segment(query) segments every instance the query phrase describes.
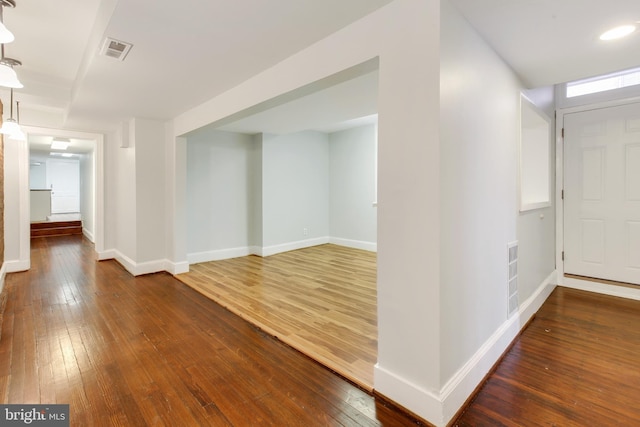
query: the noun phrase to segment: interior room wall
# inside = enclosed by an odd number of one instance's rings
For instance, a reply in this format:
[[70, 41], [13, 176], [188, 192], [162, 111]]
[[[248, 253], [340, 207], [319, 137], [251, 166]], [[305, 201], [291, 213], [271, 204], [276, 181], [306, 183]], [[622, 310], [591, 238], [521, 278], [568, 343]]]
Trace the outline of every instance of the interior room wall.
[[440, 208], [439, 104], [440, 64], [440, 0], [395, 0], [384, 7], [275, 65], [220, 95], [174, 118], [172, 125], [176, 139], [206, 125], [217, 122], [278, 97], [374, 60], [379, 58], [378, 214], [378, 362], [375, 368], [375, 387], [377, 391], [438, 425], [446, 424], [443, 405], [440, 342]]
[[80, 212], [82, 220], [83, 234], [92, 242], [94, 242], [95, 226], [95, 189], [94, 191], [95, 183], [94, 177], [95, 169], [95, 157], [92, 151], [91, 153], [84, 154], [79, 157], [80, 169]]
[[[104, 206], [112, 207], [111, 212], [115, 220], [113, 226], [115, 238], [112, 246], [106, 246], [117, 251], [116, 259], [125, 265], [128, 260], [134, 261], [137, 253], [136, 233], [137, 229], [136, 214], [136, 152], [132, 141], [128, 147], [122, 147], [122, 134], [114, 135], [114, 139], [109, 141], [105, 145], [105, 155], [107, 162], [105, 169], [105, 174], [110, 185], [107, 191], [107, 198]], [[105, 235], [109, 236], [109, 228], [105, 227]]]
[[551, 205], [547, 207], [518, 213], [517, 219], [517, 237], [519, 248], [518, 273], [518, 299], [520, 304], [524, 303], [538, 288], [543, 281], [555, 270], [556, 249], [555, 245], [556, 221], [555, 185], [556, 179], [555, 154], [556, 147], [555, 140], [555, 94], [553, 86], [522, 90], [524, 94], [549, 118], [551, 123], [549, 136], [550, 144], [549, 168], [550, 172], [550, 195]]
[[[246, 255], [250, 253], [265, 254], [332, 241], [339, 244], [375, 251], [376, 226], [375, 197], [375, 124], [328, 134], [310, 131], [278, 136], [265, 134], [250, 135], [212, 130], [202, 130], [191, 133], [187, 139], [187, 152], [188, 260], [193, 263]], [[334, 228], [327, 227], [327, 217]]]
[[165, 199], [166, 195], [165, 186], [165, 150], [166, 128], [164, 122], [155, 120], [136, 118], [131, 128], [135, 141], [135, 164], [136, 200], [137, 254], [135, 259], [141, 273], [164, 270], [164, 261], [166, 257], [165, 244]]
[[[0, 292], [2, 292], [4, 284], [5, 274], [4, 262], [5, 258], [5, 249], [4, 212], [4, 140], [4, 136], [0, 136]], [[1, 115], [3, 106], [0, 100], [0, 117]]]
[[[519, 215], [517, 195], [519, 119], [519, 97], [523, 87], [516, 75], [478, 35], [448, 2], [442, 2], [441, 57], [441, 190], [441, 243], [442, 259], [441, 263], [442, 349], [442, 375], [444, 380], [451, 380], [469, 360], [477, 362], [485, 355], [480, 349], [488, 343], [494, 343], [494, 353], [474, 377], [478, 382], [515, 334], [520, 324], [504, 333], [510, 324], [508, 310], [508, 243], [519, 241], [519, 266], [526, 267], [518, 271], [519, 299], [521, 303], [533, 296], [534, 292], [546, 287], [545, 279], [553, 272], [554, 241], [553, 236], [554, 220], [551, 207], [543, 220], [537, 211], [526, 219]], [[473, 389], [470, 383], [467, 393]]]
[[4, 138], [4, 189], [4, 263], [3, 267], [7, 273], [27, 270], [30, 266], [29, 213], [29, 196], [28, 185], [29, 175], [28, 164], [29, 154], [27, 141], [18, 141]]
[[330, 189], [329, 207], [330, 229], [331, 242], [335, 243], [375, 251], [377, 238], [377, 208], [373, 204], [377, 200], [376, 189], [376, 149], [377, 127], [375, 123], [329, 134], [330, 163], [329, 167]]
[[263, 196], [262, 206], [263, 210], [263, 244], [265, 248], [301, 241], [323, 238], [328, 240], [329, 232], [329, 166], [329, 150], [327, 134], [321, 132], [306, 131], [285, 135], [264, 135], [262, 148], [263, 154], [262, 172]]
[[260, 254], [264, 245], [263, 232], [263, 189], [263, 144], [264, 134], [260, 133], [253, 136], [249, 156], [249, 163], [251, 166], [249, 172], [249, 185], [252, 196], [251, 202], [253, 206], [249, 226], [249, 239], [251, 247], [251, 253]]
[[250, 245], [250, 226], [253, 222], [254, 197], [251, 184], [251, 175], [255, 173], [251, 155], [254, 144], [252, 136], [237, 133], [218, 131], [201, 131], [189, 135], [187, 145], [187, 201], [188, 253], [190, 263], [227, 257], [231, 255], [246, 254]]
[[31, 189], [46, 189], [46, 161], [42, 160], [32, 157], [32, 161], [30, 163], [30, 180], [29, 184]]

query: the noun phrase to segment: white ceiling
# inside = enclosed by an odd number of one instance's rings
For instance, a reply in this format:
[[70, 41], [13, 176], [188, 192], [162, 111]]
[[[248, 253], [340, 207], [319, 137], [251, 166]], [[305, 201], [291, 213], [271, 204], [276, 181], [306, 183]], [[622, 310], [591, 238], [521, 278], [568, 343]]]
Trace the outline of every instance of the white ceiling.
[[640, 66], [640, 30], [624, 40], [604, 42], [599, 39], [600, 34], [615, 26], [640, 21], [640, 0], [450, 0], [502, 58], [506, 60], [529, 88], [541, 87]]
[[[16, 36], [16, 41], [6, 45], [6, 55], [24, 63], [16, 69], [26, 88], [15, 91], [16, 99], [21, 101], [21, 121], [27, 124], [45, 117], [65, 128], [95, 132], [111, 130], [122, 120], [135, 116], [161, 120], [169, 119], [209, 99], [393, 0], [225, 0], [146, 0], [17, 0], [17, 8], [4, 8], [4, 21]], [[640, 65], [640, 32], [617, 44], [600, 42], [596, 36], [614, 24], [640, 20], [640, 0], [448, 0], [455, 4], [478, 31], [513, 68], [531, 88]], [[133, 43], [133, 48], [124, 62], [97, 55], [105, 36]], [[327, 103], [331, 108], [343, 104], [334, 93]], [[0, 91], [3, 102], [8, 104], [8, 92]], [[281, 121], [276, 127], [283, 130], [287, 125]], [[254, 131], [258, 123], [246, 122]], [[371, 91], [364, 83], [362, 90]]]
[[[6, 55], [22, 61], [23, 66], [15, 68], [26, 88], [16, 91], [24, 123], [33, 109], [44, 108], [48, 111], [58, 109], [65, 127], [80, 130], [99, 131], [108, 130], [120, 121], [132, 117], [167, 120], [219, 94], [389, 2], [391, 0], [244, 0], [240, 1], [204, 0], [67, 0], [54, 2], [50, 0], [17, 0], [17, 8], [4, 8], [4, 22], [15, 34], [16, 42], [6, 45]], [[106, 36], [132, 43], [133, 47], [124, 62], [97, 54]]]
[[[70, 146], [65, 150], [51, 150], [51, 143], [54, 137], [46, 135], [39, 135], [29, 134], [29, 143], [30, 159], [33, 161], [42, 161], [50, 157], [60, 156], [64, 153], [69, 153], [74, 155], [80, 155], [91, 152], [95, 149], [95, 141], [86, 139], [74, 138], [67, 138]], [[73, 158], [78, 158], [77, 156]]]
[[376, 70], [290, 101], [216, 128], [220, 130], [252, 134], [260, 133], [285, 134], [306, 130], [313, 130], [329, 133], [360, 125], [377, 122], [378, 71]]

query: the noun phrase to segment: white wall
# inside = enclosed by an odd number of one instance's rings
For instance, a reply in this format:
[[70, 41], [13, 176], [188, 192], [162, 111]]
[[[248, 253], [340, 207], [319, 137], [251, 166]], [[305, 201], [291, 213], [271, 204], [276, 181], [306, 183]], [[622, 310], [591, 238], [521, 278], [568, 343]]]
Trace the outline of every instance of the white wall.
[[[112, 246], [105, 247], [118, 251], [118, 259], [121, 263], [129, 261], [135, 262], [137, 251], [137, 243], [136, 190], [137, 186], [136, 179], [136, 155], [135, 146], [120, 148], [121, 135], [116, 135], [116, 137], [106, 143], [106, 155], [109, 161], [105, 172], [106, 180], [112, 184], [112, 189], [109, 193], [111, 197], [104, 204], [113, 207], [112, 213], [116, 219], [114, 225], [115, 240]], [[109, 235], [110, 231], [105, 228], [105, 234]]]
[[46, 189], [46, 161], [40, 161], [36, 159], [32, 159], [39, 164], [30, 164], [30, 181], [29, 183], [30, 189]]
[[105, 250], [99, 255], [100, 259], [116, 258], [131, 274], [138, 275], [171, 269], [171, 263], [167, 261], [166, 228], [168, 220], [165, 216], [167, 201], [166, 134], [167, 128], [165, 123], [153, 120], [135, 118], [123, 123], [122, 128], [110, 135], [105, 144], [104, 152], [105, 162], [105, 175], [109, 184], [104, 187], [106, 216], [116, 218], [104, 224], [104, 232], [106, 236], [115, 236], [106, 239]]
[[164, 260], [166, 256], [165, 245], [165, 193], [165, 126], [163, 122], [152, 120], [136, 118], [133, 126], [134, 132], [136, 200], [137, 242], [137, 252], [135, 260], [138, 264], [151, 263], [141, 269], [140, 272], [164, 271]]
[[255, 166], [252, 162], [251, 153], [254, 145], [253, 138], [248, 135], [218, 131], [201, 131], [189, 135], [187, 145], [187, 244], [191, 262], [223, 257], [229, 249], [246, 248], [250, 246], [250, 227], [253, 222], [253, 211], [254, 197], [250, 176]]
[[[532, 221], [532, 214], [519, 215], [517, 195], [517, 148], [519, 133], [519, 99], [522, 86], [516, 75], [478, 35], [448, 2], [443, 2], [441, 28], [441, 206], [441, 330], [442, 378], [464, 395], [470, 393], [552, 289], [547, 280], [553, 272], [554, 241], [553, 237], [554, 219], [550, 207], [545, 219]], [[518, 273], [520, 311], [510, 318], [508, 314], [508, 243], [519, 241], [519, 269]]]
[[[376, 216], [372, 203], [375, 197], [375, 125], [329, 134], [309, 131], [280, 136], [259, 134], [253, 136], [205, 129], [190, 133], [187, 138], [187, 232], [188, 262], [193, 263], [245, 255], [252, 253], [264, 255], [330, 241], [339, 244], [375, 250]], [[332, 231], [328, 224], [333, 222], [336, 233]]]
[[95, 182], [94, 178], [95, 170], [95, 157], [93, 152], [81, 155], [79, 160], [80, 168], [80, 210], [84, 235], [91, 241], [94, 242], [95, 228]]
[[[378, 197], [378, 361], [375, 374], [375, 388], [381, 393], [440, 426], [446, 422], [441, 394], [440, 356], [440, 299], [439, 174], [439, 56], [440, 0], [396, 0], [384, 7], [214, 98], [175, 118], [173, 122], [174, 135], [179, 144], [179, 136], [244, 110], [378, 57], [380, 65], [378, 107], [379, 116]], [[176, 164], [176, 179], [180, 177], [181, 162]], [[175, 218], [180, 216], [180, 206], [176, 206]], [[176, 227], [173, 235], [178, 236], [180, 230]]]
[[377, 209], [373, 204], [376, 200], [376, 124], [363, 126], [329, 134], [330, 162], [329, 168], [330, 186], [330, 235], [333, 242], [354, 246], [358, 246], [363, 249], [375, 250], [377, 238]]
[[30, 268], [30, 251], [29, 228], [30, 220], [29, 197], [29, 156], [28, 145], [26, 141], [17, 141], [4, 137], [4, 234], [5, 256], [4, 270], [8, 273], [26, 270]]
[[516, 206], [518, 112], [520, 84], [514, 74], [469, 26], [459, 14], [443, 4], [441, 52], [441, 149], [442, 179], [441, 183], [442, 255], [442, 326], [443, 378], [448, 379], [491, 335], [507, 319], [507, 243], [516, 240]]
[[251, 166], [249, 173], [249, 184], [250, 192], [253, 196], [252, 203], [252, 215], [250, 215], [249, 234], [250, 244], [253, 249], [252, 252], [257, 254], [262, 252], [261, 248], [264, 246], [263, 231], [263, 142], [264, 134], [257, 134], [252, 137], [251, 148], [249, 154], [249, 162]]
[[103, 194], [104, 218], [103, 228], [104, 232], [103, 251], [97, 253], [98, 259], [105, 259], [113, 257], [113, 252], [117, 246], [119, 232], [118, 231], [118, 224], [120, 217], [117, 207], [118, 203], [117, 191], [120, 186], [120, 180], [117, 175], [118, 151], [118, 145], [121, 137], [118, 133], [114, 132], [105, 135], [103, 146], [103, 172], [105, 176]]
[[262, 152], [263, 156], [262, 171], [263, 198], [262, 202], [263, 222], [263, 246], [270, 247], [305, 240], [329, 237], [329, 157], [328, 136], [320, 132], [306, 131], [281, 136], [263, 135]]
[[518, 277], [518, 299], [521, 304], [535, 292], [538, 287], [555, 269], [556, 210], [555, 197], [555, 183], [556, 179], [555, 154], [556, 147], [554, 135], [555, 125], [555, 95], [553, 87], [545, 87], [522, 91], [530, 100], [551, 119], [550, 133], [550, 160], [549, 169], [551, 173], [550, 179], [552, 184], [550, 191], [551, 206], [520, 213], [517, 219], [517, 229], [519, 248]]

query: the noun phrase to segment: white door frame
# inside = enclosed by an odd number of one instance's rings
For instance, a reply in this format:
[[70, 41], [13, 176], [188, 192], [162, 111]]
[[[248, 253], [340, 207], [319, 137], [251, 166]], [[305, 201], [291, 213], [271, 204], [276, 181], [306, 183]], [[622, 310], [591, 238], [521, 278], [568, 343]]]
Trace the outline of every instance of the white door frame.
[[564, 124], [564, 116], [567, 114], [624, 105], [635, 103], [640, 103], [640, 97], [631, 97], [624, 99], [593, 103], [574, 107], [560, 108], [556, 110], [556, 268], [558, 272], [558, 284], [567, 287], [632, 299], [640, 300], [640, 287], [636, 288], [601, 283], [597, 282], [564, 277], [564, 263], [562, 256], [564, 249], [564, 202], [562, 196], [564, 185], [564, 139], [561, 134]]
[[[84, 132], [31, 126], [22, 126], [23, 130], [27, 136], [31, 134], [45, 135], [63, 138], [75, 138], [95, 141], [94, 158], [94, 228], [94, 244], [96, 255], [104, 251], [104, 221], [105, 223], [104, 211], [104, 135], [99, 133]], [[21, 229], [29, 230], [30, 224], [30, 207], [28, 204], [20, 216], [20, 223]], [[30, 248], [30, 233], [21, 233], [21, 247]], [[27, 179], [24, 187], [20, 189], [20, 193], [29, 201], [29, 184]], [[27, 172], [29, 169], [28, 143], [27, 144], [27, 157], [24, 159]]]

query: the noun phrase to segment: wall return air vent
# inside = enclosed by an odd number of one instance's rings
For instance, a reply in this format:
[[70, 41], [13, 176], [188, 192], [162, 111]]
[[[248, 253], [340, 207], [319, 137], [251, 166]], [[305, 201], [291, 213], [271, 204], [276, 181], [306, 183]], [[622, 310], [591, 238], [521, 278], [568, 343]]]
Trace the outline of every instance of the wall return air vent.
[[129, 43], [117, 40], [107, 37], [103, 43], [102, 48], [100, 52], [101, 55], [117, 59], [123, 61], [129, 52], [133, 45]]

